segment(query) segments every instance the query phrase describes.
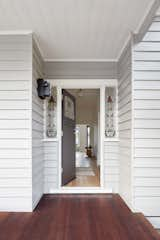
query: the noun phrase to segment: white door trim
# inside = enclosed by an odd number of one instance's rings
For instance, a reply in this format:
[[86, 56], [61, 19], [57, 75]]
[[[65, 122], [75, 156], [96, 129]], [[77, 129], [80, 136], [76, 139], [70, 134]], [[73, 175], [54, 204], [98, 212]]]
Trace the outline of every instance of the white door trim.
[[[57, 79], [59, 80], [52, 79], [54, 80], [47, 79], [55, 86], [57, 86], [57, 127], [58, 143], [59, 147], [58, 154], [59, 161], [58, 162], [58, 179], [59, 177], [58, 185], [58, 189], [53, 193], [111, 193], [113, 189], [109, 189], [105, 188], [104, 183], [104, 134], [105, 128], [104, 124], [105, 112], [105, 87], [108, 86], [114, 86], [118, 83], [116, 79]], [[61, 155], [62, 147], [61, 149], [62, 141], [62, 135], [61, 137], [62, 131], [62, 89], [77, 89], [75, 88], [88, 89], [100, 89], [100, 167], [100, 187], [67, 187], [61, 186], [62, 160], [62, 153]]]

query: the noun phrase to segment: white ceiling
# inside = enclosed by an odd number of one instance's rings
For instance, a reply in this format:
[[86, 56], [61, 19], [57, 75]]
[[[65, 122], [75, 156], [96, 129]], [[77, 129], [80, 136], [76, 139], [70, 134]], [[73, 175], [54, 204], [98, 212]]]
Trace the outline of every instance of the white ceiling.
[[76, 120], [77, 124], [96, 124], [98, 120], [98, 115], [100, 100], [100, 90], [98, 89], [81, 89], [81, 93], [79, 96], [80, 89], [67, 89], [68, 92], [74, 96], [75, 96], [76, 100]]
[[131, 31], [135, 32], [138, 28], [145, 15], [153, 2], [152, 0], [0, 0], [0, 31], [9, 30], [31, 30], [35, 32], [44, 59], [73, 60], [116, 60], [121, 50]]
[[98, 89], [67, 89], [68, 92], [73, 95], [76, 99], [81, 98], [87, 98], [89, 99], [90, 97], [91, 101], [96, 97], [99, 96], [100, 92], [100, 90]]
[[76, 98], [76, 102], [78, 106], [78, 108], [84, 109], [82, 108], [92, 109], [94, 112], [96, 108], [99, 103], [98, 102], [100, 95], [100, 90], [98, 89], [68, 89], [66, 90]]

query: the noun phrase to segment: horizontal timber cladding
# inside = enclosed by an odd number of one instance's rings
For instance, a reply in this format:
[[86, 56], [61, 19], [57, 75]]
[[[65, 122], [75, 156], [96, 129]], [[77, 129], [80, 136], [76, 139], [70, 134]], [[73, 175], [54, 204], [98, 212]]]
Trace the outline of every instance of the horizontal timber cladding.
[[134, 141], [134, 182], [133, 180], [134, 188], [133, 194], [135, 209], [138, 211], [142, 211], [154, 225], [156, 227], [160, 227], [160, 152], [160, 18], [156, 17], [153, 22], [148, 31], [141, 42], [135, 45], [133, 53], [134, 65], [133, 63], [134, 77]]
[[129, 41], [120, 58], [118, 64], [118, 103], [119, 125], [119, 192], [120, 194], [125, 200], [130, 207], [131, 203], [131, 187], [132, 189], [131, 182], [131, 138], [132, 136], [131, 131], [132, 127], [131, 120], [132, 116], [131, 112], [132, 104], [132, 86], [131, 82], [132, 76], [132, 61], [131, 63], [132, 58], [131, 51], [132, 47], [131, 45], [131, 41]]
[[42, 77], [43, 62], [38, 49], [33, 39], [32, 34], [28, 34], [24, 35], [1, 35], [0, 38], [0, 211], [31, 211], [35, 207], [43, 193], [43, 120], [43, 105], [41, 100], [37, 96], [37, 86], [36, 79]]
[[33, 67], [32, 75], [32, 206], [33, 210], [34, 208], [39, 201], [44, 191], [44, 153], [42, 138], [43, 140], [43, 101], [38, 97], [37, 92], [37, 79], [39, 78], [43, 78], [43, 60], [34, 40], [33, 39], [32, 52], [32, 69]]
[[44, 142], [44, 193], [50, 193], [55, 192], [58, 188], [58, 152], [58, 142]]
[[31, 202], [32, 196], [32, 167], [31, 130], [31, 112], [32, 110], [30, 93], [31, 91], [32, 67], [32, 35], [1, 35], [0, 38], [0, 211], [32, 211], [32, 206]]
[[106, 189], [111, 189], [114, 193], [118, 193], [119, 189], [119, 160], [118, 156], [119, 146], [119, 142], [109, 141], [105, 141], [104, 144], [104, 185]]

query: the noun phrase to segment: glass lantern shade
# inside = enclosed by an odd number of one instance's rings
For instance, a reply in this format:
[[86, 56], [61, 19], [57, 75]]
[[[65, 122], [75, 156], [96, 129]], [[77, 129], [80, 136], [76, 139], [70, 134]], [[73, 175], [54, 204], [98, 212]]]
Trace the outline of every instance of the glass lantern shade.
[[[109, 94], [111, 95], [106, 94], [107, 96], [106, 95], [105, 111], [105, 136], [108, 137], [114, 137], [115, 135], [115, 130], [114, 123], [115, 121], [114, 116], [115, 118], [114, 113], [114, 97], [113, 95]], [[114, 91], [112, 91], [112, 94], [113, 94]]]
[[57, 136], [56, 123], [56, 96], [54, 96], [55, 94], [55, 92], [52, 88], [52, 94], [47, 103], [47, 128], [46, 132], [47, 136], [51, 138], [51, 137], [53, 138]]

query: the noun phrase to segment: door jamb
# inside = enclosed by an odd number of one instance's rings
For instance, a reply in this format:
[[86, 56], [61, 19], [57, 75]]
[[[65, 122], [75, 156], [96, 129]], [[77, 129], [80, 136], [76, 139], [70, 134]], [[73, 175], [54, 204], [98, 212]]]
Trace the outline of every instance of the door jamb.
[[[48, 81], [52, 83], [53, 81], [53, 85], [57, 87], [57, 137], [56, 141], [58, 145], [58, 182], [57, 189], [55, 189], [52, 193], [62, 194], [63, 193], [69, 194], [72, 193], [112, 193], [112, 189], [110, 188], [106, 188], [104, 184], [104, 143], [105, 137], [104, 139], [104, 134], [105, 126], [104, 128], [105, 108], [105, 87], [114, 86], [118, 87], [117, 86], [117, 79], [47, 79]], [[61, 105], [62, 97], [62, 89], [64, 88], [69, 89], [73, 88], [74, 89], [78, 88], [87, 89], [100, 89], [100, 111], [101, 109], [100, 118], [101, 127], [100, 129], [101, 139], [100, 143], [101, 147], [100, 151], [101, 153], [101, 160], [100, 158], [101, 166], [101, 187], [94, 187], [96, 188], [90, 187], [82, 187], [76, 188], [62, 187], [61, 184], [61, 151], [61, 137], [62, 121], [61, 122], [62, 115], [62, 103]]]
[[[75, 84], [69, 85], [68, 87], [67, 83], [62, 86], [58, 86], [57, 90], [58, 94], [58, 110], [59, 108], [58, 114], [59, 130], [58, 128], [59, 142], [59, 184], [58, 188], [60, 193], [90, 193], [107, 192], [104, 188], [104, 168], [103, 163], [104, 155], [103, 151], [104, 139], [103, 135], [104, 131], [104, 120], [103, 122], [104, 116], [104, 106], [105, 100], [104, 102], [105, 94], [105, 87], [100, 85], [98, 86], [92, 82], [91, 83], [90, 85], [85, 86], [85, 82], [80, 87]], [[75, 89], [81, 88], [84, 89], [99, 89], [100, 91], [100, 127], [99, 125], [100, 133], [100, 186], [98, 187], [66, 187], [62, 186], [62, 176], [61, 178], [62, 172], [62, 152], [61, 154], [62, 148], [62, 89], [68, 89], [66, 88]]]

